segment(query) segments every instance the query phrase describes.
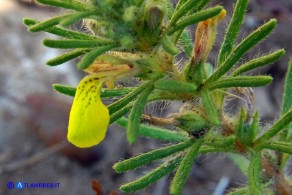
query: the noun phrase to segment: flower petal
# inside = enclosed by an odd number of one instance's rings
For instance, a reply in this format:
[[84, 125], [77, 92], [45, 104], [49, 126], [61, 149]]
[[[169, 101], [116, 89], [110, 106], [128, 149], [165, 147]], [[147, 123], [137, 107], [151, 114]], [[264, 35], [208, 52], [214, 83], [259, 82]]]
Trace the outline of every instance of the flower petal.
[[100, 97], [101, 89], [102, 85], [104, 81], [99, 79], [96, 75], [93, 74], [82, 79], [79, 84], [77, 89], [71, 110], [70, 114], [68, 131], [67, 138], [71, 143], [78, 147], [83, 148], [90, 147], [96, 145], [104, 139], [109, 123], [110, 118], [108, 109], [102, 102]]

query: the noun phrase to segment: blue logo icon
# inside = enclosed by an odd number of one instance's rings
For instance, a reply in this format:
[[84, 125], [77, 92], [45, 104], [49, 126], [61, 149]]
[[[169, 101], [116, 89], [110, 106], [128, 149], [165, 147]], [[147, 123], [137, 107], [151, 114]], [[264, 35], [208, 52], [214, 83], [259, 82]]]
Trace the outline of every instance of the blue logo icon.
[[24, 184], [23, 183], [19, 181], [19, 182], [16, 183], [16, 188], [20, 190], [24, 187]]
[[8, 182], [7, 185], [8, 190], [9, 189], [13, 189], [14, 187], [14, 183], [12, 182]]

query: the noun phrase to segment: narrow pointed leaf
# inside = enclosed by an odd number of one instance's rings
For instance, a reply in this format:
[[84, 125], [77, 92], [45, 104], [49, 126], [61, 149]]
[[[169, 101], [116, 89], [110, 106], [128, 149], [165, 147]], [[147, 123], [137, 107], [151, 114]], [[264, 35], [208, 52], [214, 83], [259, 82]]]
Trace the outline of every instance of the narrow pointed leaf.
[[192, 167], [194, 163], [194, 161], [197, 155], [199, 150], [202, 143], [202, 140], [197, 140], [192, 146], [186, 154], [181, 162], [175, 175], [171, 184], [170, 189], [170, 193], [175, 195], [179, 195], [181, 192], [186, 182]]
[[[285, 79], [284, 92], [283, 96], [282, 105], [281, 109], [282, 115], [287, 112], [291, 107], [292, 109], [292, 85], [291, 87], [292, 79], [292, 60], [289, 61], [289, 66], [287, 71]], [[284, 129], [281, 133], [280, 138], [281, 141], [289, 141], [290, 143], [292, 132], [292, 124], [290, 123], [288, 127]], [[281, 164], [281, 168], [284, 168], [286, 164], [289, 159], [289, 155], [288, 154], [284, 154], [282, 155]]]
[[[125, 95], [134, 90], [134, 88], [128, 88], [116, 89], [110, 90], [112, 89], [106, 89], [102, 88], [100, 97], [103, 98], [117, 97], [120, 96]], [[53, 84], [53, 88], [57, 91], [61, 93], [67, 95], [72, 96], [74, 97], [76, 92], [76, 88], [74, 87], [58, 84]]]
[[[54, 26], [44, 30], [46, 32], [66, 38], [71, 39], [93, 40], [97, 40], [106, 44], [113, 43], [113, 41], [105, 38], [94, 36], [93, 36], [75, 31], [59, 27]], [[40, 21], [29, 18], [25, 18], [23, 22], [24, 22], [25, 25], [29, 27], [40, 23]]]
[[277, 51], [267, 55], [254, 59], [240, 66], [236, 69], [234, 71], [231, 75], [233, 76], [237, 76], [243, 73], [257, 68], [263, 66], [273, 63], [277, 61], [285, 54], [285, 50], [283, 49]]
[[80, 20], [84, 19], [96, 14], [95, 12], [79, 12], [81, 13], [77, 13], [70, 17], [65, 19], [60, 22], [60, 25], [66, 27], [72, 25]]
[[218, 110], [215, 105], [211, 92], [207, 90], [203, 90], [205, 91], [202, 91], [202, 103], [206, 113], [209, 121], [214, 125], [216, 126], [220, 124], [220, 118]]
[[255, 140], [255, 146], [256, 144], [259, 148], [262, 144], [266, 143], [275, 136], [282, 130], [289, 125], [292, 121], [292, 109], [291, 109], [285, 113], [271, 128], [260, 137], [259, 138]]
[[258, 28], [247, 37], [240, 42], [231, 53], [228, 57], [222, 64], [205, 82], [205, 83], [209, 83], [217, 80], [221, 77], [232, 68], [232, 67], [245, 53], [262, 40], [270, 34], [276, 26], [276, 22], [277, 23], [275, 19], [273, 19]]
[[188, 0], [184, 1], [180, 1], [179, 4], [174, 11], [174, 13], [172, 17], [170, 22], [169, 27], [173, 25], [181, 18], [186, 15], [189, 11], [194, 9], [195, 7], [196, 11], [198, 11], [204, 7], [209, 1], [210, 0], [203, 0], [197, 1], [191, 0]]
[[280, 141], [273, 141], [275, 142], [270, 142], [262, 146], [262, 148], [269, 149], [273, 150], [278, 151], [289, 154], [292, 154], [292, 143], [288, 142]]
[[170, 35], [179, 30], [181, 30], [188, 26], [208, 19], [218, 15], [222, 10], [223, 8], [220, 6], [215, 6], [217, 7], [207, 9], [196, 13], [189, 16], [185, 17], [177, 22], [174, 26], [167, 31], [168, 35]]
[[106, 52], [116, 47], [116, 45], [108, 45], [106, 46], [101, 46], [93, 50], [86, 54], [78, 64], [78, 68], [83, 69], [85, 69], [94, 62], [97, 57]]
[[179, 5], [179, 9], [176, 9], [171, 19], [169, 26], [172, 26], [174, 24], [183, 16], [197, 4], [199, 2], [192, 0], [189, 0], [185, 1], [180, 7]]
[[228, 149], [224, 147], [222, 148], [218, 147], [206, 146], [201, 146], [200, 151], [199, 149], [199, 154], [215, 153], [222, 152], [232, 152], [235, 150], [231, 149], [227, 150]]
[[42, 4], [51, 6], [60, 7], [73, 10], [80, 11], [92, 11], [92, 8], [88, 5], [77, 0], [63, 1], [65, 0], [36, 0], [37, 2]]
[[177, 144], [173, 145], [163, 148], [154, 150], [135, 157], [116, 163], [113, 167], [116, 172], [124, 172], [126, 171], [135, 169], [139, 167], [150, 163], [156, 160], [161, 159], [176, 153], [185, 149], [192, 145], [193, 141], [191, 140], [189, 140], [182, 143]]
[[215, 137], [215, 136], [211, 139], [206, 138], [204, 142], [205, 145], [213, 146], [214, 147], [225, 148], [229, 148], [233, 146], [235, 141], [235, 140], [234, 136], [230, 136], [226, 137], [215, 135], [218, 137]]
[[68, 95], [74, 97], [76, 92], [76, 88], [74, 87], [63, 85], [57, 84], [53, 84], [53, 88], [58, 92], [62, 94]]
[[290, 60], [289, 65], [286, 76], [285, 83], [283, 99], [282, 110], [282, 115], [288, 111], [292, 106], [292, 84], [291, 86], [292, 80], [292, 60]]
[[172, 80], [159, 80], [155, 82], [155, 88], [158, 89], [167, 91], [171, 92], [182, 93], [196, 93], [197, 91], [197, 86], [196, 86], [193, 84], [185, 82]]
[[108, 106], [110, 114], [111, 114], [122, 108], [127, 105], [135, 99], [138, 95], [144, 91], [144, 89], [148, 87], [148, 86], [152, 84], [150, 82], [143, 84], [139, 87], [134, 90], [130, 93], [128, 94], [124, 97], [113, 103]]
[[154, 183], [160, 179], [161, 178], [171, 173], [178, 165], [181, 160], [181, 156], [177, 157], [164, 163], [157, 168], [140, 178], [129, 183], [125, 184], [120, 187], [121, 190], [125, 192], [134, 192], [141, 189], [145, 188], [150, 185]]
[[215, 82], [210, 84], [207, 88], [211, 90], [212, 90], [220, 88], [242, 87], [255, 87], [267, 85], [271, 83], [273, 79], [272, 77], [268, 76], [236, 76], [238, 77], [233, 77], [223, 78]]
[[35, 32], [44, 31], [49, 28], [59, 24], [62, 20], [72, 17], [74, 17], [75, 13], [71, 13], [69, 14], [63, 15], [50, 18], [50, 19], [43, 21], [29, 27], [28, 30], [32, 32]]
[[57, 57], [50, 60], [46, 62], [47, 65], [54, 66], [59, 65], [76, 58], [79, 56], [83, 55], [89, 52], [91, 50], [89, 49], [77, 49], [73, 50]]
[[249, 186], [249, 190], [251, 194], [258, 195], [262, 195], [261, 184], [260, 178], [261, 168], [261, 154], [260, 152], [256, 152], [252, 157], [248, 170]]
[[[173, 131], [152, 126], [146, 125], [140, 125], [139, 128], [139, 134], [143, 136], [152, 138], [164, 141], [175, 142], [180, 142], [185, 141], [189, 139], [188, 134], [184, 132]], [[114, 123], [121, 127], [126, 128], [128, 124], [128, 120], [127, 119], [123, 117]]]
[[[197, 0], [196, 3], [197, 4], [193, 7], [192, 8], [189, 12], [189, 13], [193, 13], [199, 11], [211, 1], [209, 0]], [[188, 1], [186, 0], [182, 0], [178, 1], [178, 2], [175, 7], [175, 10], [172, 12], [176, 13], [181, 7], [183, 5]]]
[[[122, 117], [130, 112], [133, 106], [133, 102], [130, 103], [126, 106], [125, 106], [111, 114], [110, 117], [110, 124], [114, 123], [115, 122]], [[127, 128], [127, 126], [124, 127]]]
[[179, 0], [176, 5], [175, 8], [174, 12], [175, 12], [188, 0]]
[[103, 43], [98, 40], [79, 40], [75, 39], [67, 40], [58, 40], [44, 39], [43, 42], [44, 45], [48, 47], [55, 48], [65, 49], [78, 48], [90, 48], [104, 46], [104, 43]]
[[235, 41], [237, 37], [243, 22], [247, 6], [249, 1], [247, 0], [237, 0], [236, 3], [232, 17], [225, 34], [224, 40], [221, 47], [218, 57], [218, 62], [219, 66], [224, 62], [227, 57], [231, 52], [235, 43]]
[[128, 121], [129, 121], [127, 129], [127, 139], [130, 144], [131, 144], [135, 143], [138, 137], [139, 133], [139, 126], [141, 122], [141, 117], [145, 106], [147, 102], [147, 99], [150, 94], [154, 88], [154, 87], [152, 83], [151, 85], [147, 86], [143, 92], [138, 96], [129, 115], [129, 117]]
[[248, 131], [249, 129], [249, 134], [250, 138], [252, 141], [252, 143], [255, 139], [260, 129], [259, 113], [258, 111], [254, 114], [253, 119], [253, 121], [251, 125], [249, 126]]
[[198, 1], [197, 2], [197, 3], [195, 7], [193, 7], [189, 13], [190, 14], [197, 12], [204, 8], [210, 1], [211, 0], [200, 0]]

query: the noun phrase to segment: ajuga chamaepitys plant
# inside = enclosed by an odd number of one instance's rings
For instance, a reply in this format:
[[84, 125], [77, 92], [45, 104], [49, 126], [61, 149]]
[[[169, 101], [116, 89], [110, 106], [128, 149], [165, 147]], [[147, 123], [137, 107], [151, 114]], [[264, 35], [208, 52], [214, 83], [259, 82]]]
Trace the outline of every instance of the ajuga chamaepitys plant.
[[[228, 154], [239, 167], [247, 167], [246, 172], [248, 179], [246, 186], [228, 193], [233, 194], [287, 194], [292, 193], [291, 183], [285, 174], [284, 169], [292, 150], [292, 128], [289, 124], [292, 120], [292, 86], [292, 62], [289, 67], [286, 82], [281, 117], [269, 128], [261, 127], [259, 116], [253, 105], [253, 93], [251, 88], [267, 85], [272, 82], [272, 77], [264, 75], [246, 77], [245, 73], [256, 68], [273, 63], [283, 56], [285, 51], [281, 49], [239, 65], [240, 60], [249, 50], [269, 36], [276, 26], [276, 20], [272, 19], [261, 25], [242, 40], [237, 40], [249, 0], [237, 0], [229, 23], [218, 55], [217, 64], [207, 63], [208, 57], [216, 38], [216, 28], [227, 13], [222, 6], [208, 7], [209, 0], [179, 0], [174, 6], [171, 0], [125, 0], [121, 1], [101, 0], [35, 0], [41, 4], [63, 8], [69, 10], [66, 14], [41, 21], [28, 18], [24, 19], [24, 23], [31, 32], [43, 31], [62, 37], [56, 40], [46, 39], [43, 42], [46, 47], [66, 49], [66, 53], [48, 61], [48, 65], [55, 66], [81, 56], [77, 67], [89, 74], [79, 82], [77, 88], [57, 84], [53, 86], [55, 90], [66, 95], [75, 96], [70, 115], [68, 131], [68, 141], [79, 147], [92, 147], [104, 139], [108, 125], [114, 123], [126, 129], [128, 144], [139, 144], [138, 139], [141, 136], [167, 141], [169, 145], [117, 163], [113, 167], [116, 172], [124, 172], [135, 169], [157, 160], [162, 160], [162, 164], [141, 177], [120, 187], [121, 191], [132, 192], [145, 188], [166, 175], [175, 172], [170, 187], [170, 194], [180, 194], [188, 177], [195, 159], [202, 154], [220, 152]], [[144, 107], [150, 102], [160, 100], [176, 100], [184, 102], [178, 113], [173, 113], [167, 118], [156, 118], [143, 114]], [[240, 108], [238, 113], [231, 115], [224, 109], [227, 97], [231, 94], [243, 99], [247, 106]], [[135, 87], [115, 87], [115, 81], [131, 77], [140, 78], [141, 82]], [[71, 30], [69, 26], [81, 20], [88, 29], [88, 33]], [[194, 41], [192, 41], [186, 27], [197, 24], [194, 35]], [[102, 98], [121, 97], [110, 105], [104, 105]], [[184, 52], [186, 60], [177, 60], [177, 55]], [[172, 129], [165, 129], [166, 124]]]

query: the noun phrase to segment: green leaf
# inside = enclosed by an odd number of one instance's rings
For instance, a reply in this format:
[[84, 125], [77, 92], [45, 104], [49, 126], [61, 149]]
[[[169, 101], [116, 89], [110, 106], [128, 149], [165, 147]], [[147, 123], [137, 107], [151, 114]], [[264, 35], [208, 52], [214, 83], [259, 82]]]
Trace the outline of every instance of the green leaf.
[[229, 148], [233, 147], [235, 141], [235, 137], [234, 136], [230, 136], [226, 137], [220, 136], [216, 134], [217, 135], [212, 135], [214, 136], [210, 139], [208, 139], [208, 133], [205, 137], [205, 139], [204, 144], [210, 146], [210, 147], [214, 146], [212, 147], [225, 148]]
[[89, 49], [74, 49], [76, 50], [72, 50], [66, 53], [61, 55], [46, 62], [47, 65], [54, 66], [62, 64], [68, 61], [78, 57], [79, 56], [83, 55], [89, 52], [91, 50]]
[[218, 57], [218, 65], [220, 66], [225, 60], [231, 52], [232, 50], [241, 27], [244, 20], [244, 18], [247, 6], [249, 1], [247, 0], [237, 0], [236, 3], [232, 17], [227, 29], [225, 35]]
[[194, 163], [194, 161], [197, 155], [201, 145], [203, 141], [201, 140], [197, 140], [192, 146], [186, 154], [181, 162], [175, 175], [171, 184], [170, 189], [170, 193], [175, 195], [179, 195], [181, 192], [186, 182], [192, 167]]
[[212, 95], [212, 93], [208, 90], [204, 90], [201, 92], [202, 102], [203, 106], [207, 115], [208, 119], [211, 123], [212, 125], [216, 126], [220, 125], [220, 118], [218, 110], [215, 105]]
[[232, 68], [233, 65], [249, 50], [270, 34], [276, 26], [277, 23], [275, 19], [271, 19], [271, 20], [258, 28], [248, 36], [239, 43], [222, 64], [204, 83], [208, 83], [216, 81]]
[[209, 88], [207, 89], [212, 90], [220, 88], [242, 87], [255, 87], [267, 85], [271, 83], [273, 79], [271, 76], [236, 76], [238, 77], [233, 77], [223, 78], [213, 83], [211, 83], [205, 88]]
[[[112, 89], [106, 89], [102, 88], [101, 93], [101, 98], [108, 98], [122, 96], [127, 94], [131, 92], [137, 88], [126, 88], [116, 89], [110, 90]], [[74, 87], [58, 84], [53, 84], [53, 88], [60, 93], [67, 95], [72, 96], [74, 97], [76, 92], [76, 88]]]
[[71, 25], [72, 25], [80, 20], [84, 19], [85, 18], [90, 18], [88, 17], [93, 16], [97, 13], [95, 12], [81, 12], [74, 14], [74, 15], [63, 20], [59, 23], [62, 26], [67, 27]]
[[292, 143], [283, 141], [276, 141], [272, 142], [268, 142], [268, 143], [263, 145], [262, 148], [269, 149], [273, 150], [278, 151], [289, 154], [292, 154]]
[[75, 39], [67, 40], [58, 40], [44, 39], [43, 42], [44, 45], [48, 47], [55, 48], [65, 49], [78, 48], [91, 48], [104, 46], [104, 43], [99, 41], [100, 40], [77, 40], [79, 39], [73, 40]]
[[290, 124], [291, 121], [292, 123], [292, 109], [291, 109], [285, 113], [271, 128], [260, 137], [259, 138], [255, 140], [254, 145], [257, 145], [259, 147], [263, 144], [267, 143], [267, 142], [280, 132], [282, 130]]
[[147, 102], [147, 99], [150, 94], [153, 90], [154, 89], [153, 82], [151, 85], [147, 86], [144, 90], [137, 98], [129, 115], [129, 117], [128, 121], [129, 121], [127, 129], [127, 139], [130, 144], [131, 144], [135, 143], [138, 137], [139, 133], [139, 126], [141, 122], [141, 117], [145, 106]]
[[[140, 125], [139, 128], [139, 134], [143, 136], [164, 141], [173, 142], [180, 142], [185, 141], [189, 139], [188, 134], [184, 132], [173, 131], [152, 126], [146, 125]], [[116, 124], [121, 127], [126, 128], [128, 124], [128, 120], [127, 119], [123, 117], [116, 121], [115, 124]]]
[[187, 0], [182, 3], [180, 3], [178, 7], [176, 8], [178, 9], [175, 9], [171, 19], [169, 25], [170, 26], [174, 25], [178, 20], [194, 7], [199, 2], [191, 0]]
[[[66, 38], [70, 39], [74, 39], [97, 40], [106, 44], [113, 43], [114, 41], [101, 37], [96, 36], [92, 36], [82, 33], [76, 31], [70, 30], [63, 28], [54, 26], [47, 29], [44, 29], [43, 31]], [[25, 25], [29, 27], [40, 23], [40, 21], [29, 18], [25, 18], [23, 22], [24, 22]]]
[[[197, 4], [193, 7], [192, 8], [188, 13], [192, 13], [196, 12], [200, 10], [210, 2], [210, 0], [197, 0], [196, 3]], [[181, 6], [185, 4], [187, 0], [179, 0], [175, 7], [174, 13], [181, 8]], [[187, 13], [186, 15], [188, 15]]]
[[131, 102], [141, 93], [143, 92], [145, 88], [146, 88], [150, 85], [152, 85], [152, 82], [148, 82], [143, 84], [131, 92], [126, 95], [126, 96], [111, 104], [108, 107], [110, 115], [115, 112], [119, 110], [130, 103]]
[[[288, 111], [292, 106], [292, 85], [291, 87], [292, 79], [292, 60], [290, 60], [288, 69], [286, 74], [284, 87], [284, 91], [282, 104], [281, 111], [282, 115]], [[289, 124], [287, 128], [284, 129], [281, 133], [280, 140], [284, 141], [289, 141], [290, 143], [292, 136], [292, 124]], [[288, 154], [284, 154], [282, 155], [281, 164], [281, 168], [284, 168], [286, 164], [289, 159], [289, 155]]]
[[67, 95], [72, 96], [74, 97], [76, 92], [76, 88], [74, 87], [63, 85], [57, 84], [53, 84], [53, 88], [58, 92], [62, 94], [63, 94]]
[[249, 190], [250, 194], [258, 195], [262, 195], [261, 184], [260, 176], [261, 170], [261, 154], [260, 152], [256, 152], [252, 157], [251, 160], [248, 170], [249, 186]]
[[182, 16], [187, 15], [187, 13], [191, 10], [195, 8], [198, 10], [202, 9], [204, 5], [205, 5], [210, 1], [208, 0], [207, 1], [205, 0], [196, 1], [192, 0], [187, 0], [185, 1], [180, 1], [173, 14], [169, 24], [168, 27], [172, 27]]
[[[133, 106], [133, 102], [130, 103], [126, 106], [125, 106], [111, 114], [110, 117], [110, 124], [114, 123], [115, 122], [122, 117], [130, 112]], [[127, 126], [124, 127], [127, 128]]]
[[99, 48], [94, 49], [85, 55], [82, 59], [78, 64], [77, 66], [81, 69], [85, 69], [93, 63], [97, 57], [106, 52], [116, 47], [116, 45], [112, 45], [114, 44], [110, 45], [104, 46], [97, 47]]
[[125, 184], [120, 187], [121, 190], [125, 192], [134, 192], [141, 189], [145, 188], [150, 185], [154, 183], [166, 175], [171, 173], [178, 165], [181, 160], [181, 156], [176, 157], [164, 163], [149, 173], [140, 178], [129, 183]]
[[123, 161], [116, 163], [113, 167], [116, 172], [124, 172], [126, 171], [135, 169], [139, 167], [150, 163], [156, 160], [161, 159], [174, 154], [187, 148], [193, 144], [193, 140], [189, 140], [184, 142], [166, 147], [154, 150], [140, 155]]
[[235, 150], [231, 149], [227, 149], [226, 147], [221, 147], [223, 148], [219, 147], [205, 146], [201, 146], [200, 151], [199, 149], [199, 154], [215, 153], [222, 152], [228, 152], [228, 151], [232, 152]]
[[192, 13], [197, 12], [204, 8], [210, 1], [211, 0], [201, 0], [197, 1], [196, 7], [195, 5], [189, 13]]
[[179, 0], [175, 6], [175, 8], [174, 12], [175, 12], [188, 0]]
[[218, 15], [222, 10], [223, 8], [220, 6], [216, 6], [216, 7], [207, 9], [196, 13], [185, 17], [180, 20], [172, 27], [167, 30], [166, 31], [168, 35], [171, 35], [177, 31], [181, 30], [188, 26], [208, 19]]
[[260, 128], [259, 114], [258, 111], [254, 114], [253, 119], [253, 121], [251, 125], [248, 127], [248, 131], [249, 131], [248, 135], [250, 138], [251, 141], [252, 139], [252, 143], [254, 141], [256, 137], [258, 132], [259, 132]]
[[292, 80], [292, 60], [290, 60], [289, 65], [286, 76], [285, 83], [283, 99], [282, 106], [282, 115], [286, 113], [292, 106], [292, 84], [291, 86]]
[[234, 71], [231, 75], [233, 76], [237, 76], [243, 73], [254, 69], [259, 67], [267, 65], [273, 63], [277, 61], [285, 54], [285, 50], [283, 49], [277, 51], [267, 55], [254, 59], [240, 66], [236, 69]]
[[71, 13], [69, 14], [63, 15], [50, 18], [50, 19], [43, 21], [29, 27], [28, 30], [32, 32], [35, 32], [44, 31], [49, 28], [59, 24], [62, 20], [72, 17], [76, 16], [75, 15], [75, 13]]
[[170, 91], [168, 92], [185, 93], [197, 93], [197, 86], [196, 86], [193, 84], [185, 82], [172, 80], [168, 80], [162, 79], [164, 80], [159, 80], [155, 82], [155, 88], [161, 90]]
[[92, 11], [93, 9], [88, 5], [79, 1], [80, 0], [71, 0], [67, 1], [61, 0], [35, 0], [39, 3], [46, 5], [58, 7], [74, 10], [79, 11]]

